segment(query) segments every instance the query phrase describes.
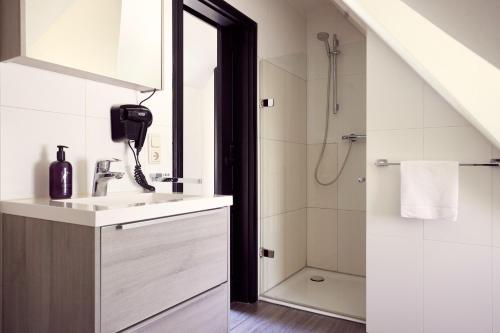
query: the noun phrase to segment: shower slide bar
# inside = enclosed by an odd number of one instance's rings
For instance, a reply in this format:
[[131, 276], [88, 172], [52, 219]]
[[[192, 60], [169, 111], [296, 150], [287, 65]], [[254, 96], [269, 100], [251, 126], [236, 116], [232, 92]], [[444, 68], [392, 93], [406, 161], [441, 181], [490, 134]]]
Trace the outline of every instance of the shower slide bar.
[[[481, 166], [496, 167], [500, 167], [500, 159], [492, 159], [491, 158], [490, 163], [459, 163], [459, 166]], [[400, 163], [392, 162], [390, 162], [386, 159], [377, 159], [375, 163], [376, 166], [381, 167], [391, 166], [396, 165], [400, 165]]]

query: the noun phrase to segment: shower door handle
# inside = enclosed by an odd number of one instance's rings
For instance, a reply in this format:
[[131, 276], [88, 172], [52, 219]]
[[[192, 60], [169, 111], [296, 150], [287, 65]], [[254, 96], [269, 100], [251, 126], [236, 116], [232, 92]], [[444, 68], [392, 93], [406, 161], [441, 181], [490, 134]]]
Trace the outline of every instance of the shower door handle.
[[260, 248], [259, 253], [260, 258], [265, 257], [273, 259], [274, 257], [274, 250], [266, 249], [264, 248]]
[[261, 99], [260, 103], [260, 107], [263, 108], [267, 108], [276, 106], [275, 105], [274, 98], [263, 98], [265, 99]]

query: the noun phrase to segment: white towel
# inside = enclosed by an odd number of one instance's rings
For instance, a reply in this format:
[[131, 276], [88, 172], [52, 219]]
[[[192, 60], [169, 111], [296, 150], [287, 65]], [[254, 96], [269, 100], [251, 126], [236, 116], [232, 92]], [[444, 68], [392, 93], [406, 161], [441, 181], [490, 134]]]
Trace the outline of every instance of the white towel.
[[453, 221], [457, 220], [458, 213], [459, 163], [452, 161], [405, 161], [401, 163], [401, 216], [406, 218], [429, 219], [436, 219]]

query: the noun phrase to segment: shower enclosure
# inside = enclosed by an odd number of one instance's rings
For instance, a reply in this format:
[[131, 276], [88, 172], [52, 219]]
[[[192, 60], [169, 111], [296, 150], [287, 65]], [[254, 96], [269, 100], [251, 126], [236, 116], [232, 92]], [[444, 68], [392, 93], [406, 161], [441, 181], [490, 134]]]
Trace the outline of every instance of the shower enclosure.
[[365, 146], [366, 142], [365, 97], [365, 39], [343, 16], [332, 27], [330, 13], [319, 12], [309, 19], [325, 30], [347, 32], [350, 40], [343, 42], [342, 36], [318, 31], [308, 31], [307, 77], [302, 77], [290, 72], [277, 61], [262, 60], [260, 64], [260, 96], [263, 101], [260, 116], [260, 299], [267, 301], [357, 321], [364, 321], [365, 317]]

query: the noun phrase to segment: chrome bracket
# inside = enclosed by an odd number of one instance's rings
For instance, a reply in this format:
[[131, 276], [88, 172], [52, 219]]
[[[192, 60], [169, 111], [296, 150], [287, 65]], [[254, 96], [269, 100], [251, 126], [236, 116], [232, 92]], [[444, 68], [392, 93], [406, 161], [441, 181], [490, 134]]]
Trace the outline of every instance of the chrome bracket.
[[274, 98], [264, 98], [266, 99], [261, 99], [260, 103], [260, 107], [263, 108], [267, 108], [276, 106], [275, 105]]
[[259, 256], [260, 258], [265, 257], [270, 258], [274, 258], [275, 252], [276, 251], [268, 249], [262, 248], [260, 248], [259, 251]]

